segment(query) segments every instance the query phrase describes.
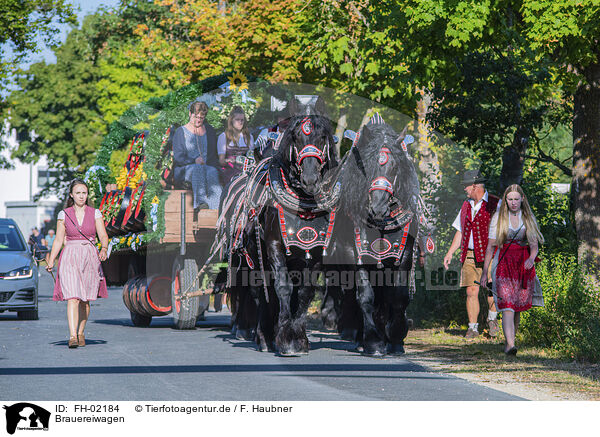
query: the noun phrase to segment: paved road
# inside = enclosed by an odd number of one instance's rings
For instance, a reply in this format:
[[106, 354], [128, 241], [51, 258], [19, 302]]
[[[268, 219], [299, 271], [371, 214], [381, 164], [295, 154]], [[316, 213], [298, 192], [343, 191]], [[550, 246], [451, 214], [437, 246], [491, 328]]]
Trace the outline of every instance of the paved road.
[[40, 281], [40, 321], [18, 321], [13, 313], [0, 313], [0, 400], [198, 400], [262, 400], [266, 401], [319, 400], [515, 400], [519, 398], [450, 376], [433, 372], [411, 362], [409, 356], [379, 359], [368, 358], [348, 350], [352, 345], [326, 333], [311, 333], [311, 353], [306, 357], [286, 358], [256, 351], [250, 342], [237, 340], [228, 332], [229, 314], [208, 313], [206, 321], [199, 323], [197, 330], [179, 331], [172, 329], [170, 316], [153, 319], [150, 328], [133, 328], [118, 288], [109, 289], [109, 298], [93, 302], [86, 336], [88, 347], [69, 350], [66, 345], [68, 334], [65, 302], [57, 303], [51, 300], [52, 279], [44, 272]]

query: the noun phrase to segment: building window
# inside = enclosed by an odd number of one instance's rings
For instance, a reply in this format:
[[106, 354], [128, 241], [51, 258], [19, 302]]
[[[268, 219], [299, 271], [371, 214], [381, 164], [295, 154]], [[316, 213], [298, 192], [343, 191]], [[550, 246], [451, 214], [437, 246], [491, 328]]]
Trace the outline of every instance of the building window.
[[58, 170], [46, 168], [38, 168], [38, 188], [43, 188], [49, 186], [55, 182], [58, 175]]

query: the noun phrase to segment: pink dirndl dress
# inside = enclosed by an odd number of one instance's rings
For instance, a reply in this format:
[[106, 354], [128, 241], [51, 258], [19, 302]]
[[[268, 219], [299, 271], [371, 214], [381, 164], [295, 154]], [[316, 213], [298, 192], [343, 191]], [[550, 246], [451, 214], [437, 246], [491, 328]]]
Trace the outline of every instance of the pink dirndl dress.
[[86, 205], [83, 223], [79, 226], [73, 206], [63, 210], [66, 216], [64, 220], [66, 241], [58, 262], [57, 275], [54, 289], [53, 300], [60, 301], [71, 299], [79, 299], [83, 301], [92, 301], [100, 297], [107, 298], [107, 291], [106, 282], [100, 274], [101, 267], [97, 250], [90, 241], [95, 241], [96, 230], [95, 225], [95, 209]]

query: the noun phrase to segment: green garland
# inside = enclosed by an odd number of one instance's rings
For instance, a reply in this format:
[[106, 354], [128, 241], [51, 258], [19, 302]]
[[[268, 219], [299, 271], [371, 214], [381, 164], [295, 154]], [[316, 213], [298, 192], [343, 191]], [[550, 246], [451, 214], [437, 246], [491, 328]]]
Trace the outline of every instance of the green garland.
[[[120, 118], [109, 126], [109, 131], [102, 141], [96, 160], [95, 165], [98, 170], [93, 173], [94, 183], [104, 190], [106, 184], [116, 182], [107, 169], [112, 152], [120, 149], [130, 142], [135, 133], [146, 128], [149, 132], [146, 138], [146, 144], [144, 169], [147, 175], [147, 185], [142, 202], [142, 206], [146, 212], [146, 227], [147, 231], [140, 242], [156, 241], [164, 236], [165, 229], [164, 216], [164, 207], [167, 195], [162, 188], [161, 183], [163, 165], [161, 149], [163, 137], [167, 129], [175, 123], [182, 125], [188, 122], [187, 104], [204, 93], [215, 89], [227, 81], [230, 74], [214, 76], [171, 92], [165, 96], [152, 98], [124, 112]], [[158, 209], [151, 210], [153, 201], [158, 200]], [[214, 118], [217, 111], [210, 110], [208, 119]], [[97, 193], [96, 198], [98, 202], [102, 196], [102, 193]], [[257, 78], [248, 77], [248, 81], [256, 81]]]

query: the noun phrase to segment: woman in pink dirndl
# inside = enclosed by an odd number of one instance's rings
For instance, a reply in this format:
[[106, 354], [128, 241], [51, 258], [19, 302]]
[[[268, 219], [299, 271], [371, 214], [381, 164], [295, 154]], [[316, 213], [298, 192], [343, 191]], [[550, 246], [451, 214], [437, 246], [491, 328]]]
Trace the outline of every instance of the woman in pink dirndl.
[[543, 306], [543, 297], [540, 283], [536, 274], [535, 267], [539, 246], [544, 240], [526, 197], [520, 185], [515, 184], [508, 187], [504, 193], [500, 209], [495, 214], [490, 224], [488, 244], [480, 283], [486, 283], [491, 263], [493, 284], [492, 291], [498, 310], [502, 312], [502, 323], [505, 340], [505, 354], [510, 355], [516, 355], [515, 339], [520, 319], [520, 313], [528, 310], [534, 306]]
[[[47, 271], [53, 270], [55, 259], [65, 244], [59, 259], [53, 297], [55, 301], [67, 300], [67, 316], [70, 334], [68, 347], [73, 348], [85, 346], [84, 329], [90, 313], [90, 302], [100, 297], [107, 298], [107, 290], [100, 263], [107, 258], [108, 239], [101, 212], [88, 205], [88, 187], [84, 181], [76, 179], [70, 185], [66, 208], [58, 214], [56, 236], [48, 262]], [[96, 233], [101, 243], [101, 249], [99, 254], [94, 244]]]

